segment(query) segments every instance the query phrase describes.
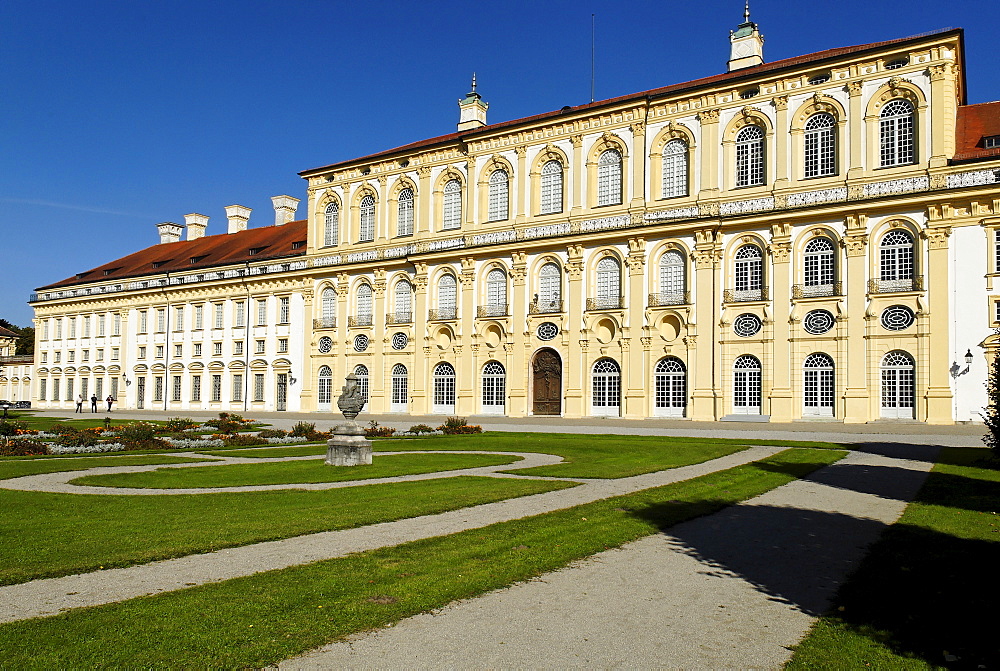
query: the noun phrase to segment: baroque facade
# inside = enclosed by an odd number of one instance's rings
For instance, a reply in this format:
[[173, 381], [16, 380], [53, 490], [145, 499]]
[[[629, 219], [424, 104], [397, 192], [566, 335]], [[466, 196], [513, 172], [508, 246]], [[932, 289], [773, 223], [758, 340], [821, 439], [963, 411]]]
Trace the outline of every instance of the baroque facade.
[[161, 244], [39, 290], [32, 301], [36, 311], [36, 403], [64, 408], [85, 383], [131, 407], [330, 411], [344, 375], [358, 374], [373, 413], [667, 417], [864, 422], [889, 418], [944, 423], [976, 419], [1000, 316], [1000, 103], [966, 104], [962, 32], [955, 30], [826, 51], [770, 63], [763, 62], [763, 38], [748, 17], [732, 34], [728, 73], [490, 126], [476, 87], [461, 101], [458, 132], [300, 173], [307, 183], [306, 220], [291, 222], [297, 199], [276, 196], [276, 226], [247, 229], [247, 208], [229, 207], [230, 234], [204, 237], [205, 216], [189, 214], [186, 225], [160, 224]]

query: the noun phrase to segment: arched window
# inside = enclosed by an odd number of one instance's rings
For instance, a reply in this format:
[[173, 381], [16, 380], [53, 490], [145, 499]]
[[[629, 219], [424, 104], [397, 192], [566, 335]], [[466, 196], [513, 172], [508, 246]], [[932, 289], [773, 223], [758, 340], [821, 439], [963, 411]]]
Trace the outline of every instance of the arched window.
[[539, 271], [539, 291], [535, 298], [533, 313], [549, 313], [562, 311], [561, 288], [561, 276], [559, 268], [555, 263], [545, 263]]
[[508, 195], [509, 177], [507, 172], [501, 168], [493, 172], [490, 176], [488, 186], [488, 220], [493, 221], [504, 220], [508, 218]]
[[331, 202], [326, 208], [325, 212], [324, 233], [324, 246], [334, 246], [338, 244], [339, 232], [339, 207], [337, 203]]
[[908, 100], [896, 99], [888, 102], [880, 111], [879, 128], [880, 161], [881, 167], [887, 167], [909, 164], [915, 162], [914, 121], [914, 107]]
[[614, 257], [606, 256], [598, 262], [596, 270], [597, 285], [596, 290], [596, 298], [592, 309], [616, 309], [622, 307], [623, 301], [621, 294], [621, 275], [619, 263]]
[[360, 212], [359, 238], [359, 242], [369, 242], [374, 240], [375, 222], [375, 201], [372, 195], [367, 195], [361, 199], [359, 208]]
[[762, 185], [765, 183], [764, 158], [764, 148], [765, 132], [761, 127], [754, 125], [749, 125], [740, 130], [736, 138], [736, 187], [742, 187]]
[[505, 380], [506, 374], [503, 365], [496, 361], [490, 361], [483, 367], [482, 378], [482, 407], [484, 413], [503, 413], [505, 405]]
[[320, 327], [324, 328], [332, 328], [336, 326], [336, 301], [337, 297], [334, 289], [327, 287], [322, 292], [322, 315]]
[[327, 366], [323, 366], [318, 370], [317, 385], [317, 399], [318, 409], [323, 410], [329, 410], [331, 405], [332, 393], [332, 370]]
[[370, 326], [372, 323], [373, 310], [372, 289], [371, 284], [363, 283], [358, 286], [357, 293], [357, 308], [354, 326]]
[[393, 323], [410, 323], [412, 320], [412, 286], [407, 280], [399, 280], [394, 287], [394, 304]]
[[915, 400], [915, 391], [914, 360], [908, 353], [901, 351], [892, 351], [885, 355], [881, 364], [881, 417], [886, 418], [902, 418], [909, 419], [914, 418]]
[[354, 368], [354, 374], [358, 382], [358, 389], [364, 404], [368, 404], [369, 394], [369, 372], [366, 366], [359, 364]]
[[808, 178], [832, 175], [836, 174], [836, 135], [835, 131], [836, 121], [833, 116], [827, 113], [819, 113], [811, 116], [806, 122], [804, 130], [804, 176]]
[[540, 214], [550, 214], [562, 212], [563, 208], [563, 166], [559, 160], [549, 160], [543, 166], [541, 172], [541, 191]]
[[882, 237], [879, 249], [879, 291], [883, 292], [912, 290], [914, 286], [914, 240], [910, 233], [901, 229], [892, 229]]
[[484, 308], [482, 316], [502, 316], [507, 314], [507, 277], [503, 270], [497, 269], [493, 269], [488, 273], [486, 283], [486, 304]]
[[414, 214], [414, 198], [412, 189], [406, 188], [399, 192], [397, 200], [397, 215], [396, 236], [408, 236], [413, 234]]
[[443, 192], [442, 230], [456, 229], [461, 227], [462, 210], [461, 191], [461, 185], [458, 179], [452, 179], [445, 184]]
[[733, 298], [737, 301], [745, 301], [764, 300], [762, 253], [761, 248], [754, 244], [746, 244], [739, 248], [735, 255], [735, 289]]
[[688, 144], [681, 139], [673, 139], [664, 146], [662, 156], [662, 198], [680, 197], [688, 194]]
[[757, 415], [761, 413], [761, 365], [758, 359], [750, 355], [741, 355], [735, 360], [733, 368], [734, 377], [733, 388], [733, 414], [748, 414]]
[[400, 363], [398, 363], [393, 366], [391, 373], [391, 399], [390, 412], [406, 412], [408, 401], [408, 372], [406, 366]]
[[615, 360], [604, 358], [595, 362], [592, 371], [592, 415], [618, 415], [621, 402], [621, 383], [620, 368]]
[[435, 366], [433, 376], [433, 413], [450, 413], [454, 412], [456, 400], [456, 378], [454, 366], [443, 361]]
[[805, 247], [804, 262], [804, 288], [803, 295], [808, 296], [827, 296], [836, 294], [834, 285], [836, 281], [835, 247], [833, 242], [827, 237], [816, 237], [809, 241]]
[[684, 259], [681, 253], [675, 250], [671, 250], [664, 253], [660, 258], [658, 284], [659, 292], [652, 304], [657, 305], [675, 305], [687, 303], [685, 276], [685, 266]]
[[442, 319], [455, 319], [457, 311], [456, 291], [457, 287], [454, 275], [448, 274], [443, 274], [438, 281], [437, 300], [437, 305], [436, 314], [431, 318]]
[[654, 389], [655, 399], [654, 412], [655, 416], [679, 417], [684, 416], [686, 405], [686, 371], [683, 363], [675, 357], [665, 357], [656, 364], [654, 371]]
[[622, 158], [620, 152], [614, 149], [609, 149], [600, 154], [598, 161], [597, 194], [597, 202], [598, 206], [620, 204], [622, 200]]
[[804, 363], [804, 416], [821, 416], [832, 417], [834, 413], [834, 395], [835, 391], [834, 368], [834, 363], [831, 357], [823, 353], [813, 353], [808, 356]]

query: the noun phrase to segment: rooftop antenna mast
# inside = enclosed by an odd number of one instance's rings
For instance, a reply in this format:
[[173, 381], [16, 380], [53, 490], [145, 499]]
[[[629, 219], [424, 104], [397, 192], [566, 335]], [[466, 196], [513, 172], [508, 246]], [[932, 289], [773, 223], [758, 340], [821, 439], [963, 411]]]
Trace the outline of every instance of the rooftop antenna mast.
[[592, 13], [592, 40], [591, 85], [591, 93], [590, 102], [593, 103], [595, 99], [595, 22], [595, 14]]

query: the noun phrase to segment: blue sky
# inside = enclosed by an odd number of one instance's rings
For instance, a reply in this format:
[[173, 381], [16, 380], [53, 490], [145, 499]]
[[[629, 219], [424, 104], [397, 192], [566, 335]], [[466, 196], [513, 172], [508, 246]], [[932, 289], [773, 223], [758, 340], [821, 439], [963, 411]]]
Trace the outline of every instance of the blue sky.
[[[25, 301], [32, 290], [156, 243], [158, 221], [182, 222], [186, 212], [210, 215], [208, 235], [226, 232], [225, 205], [240, 204], [253, 208], [251, 227], [274, 223], [270, 196], [286, 193], [304, 199], [304, 184], [296, 172], [453, 131], [458, 118], [457, 99], [467, 91], [472, 70], [478, 73], [479, 91], [490, 104], [489, 121], [503, 121], [590, 101], [590, 14], [596, 14], [596, 98], [601, 99], [724, 72], [728, 53], [728, 31], [742, 21], [742, 0], [598, 2], [591, 0], [472, 2], [319, 1], [271, 2], [204, 0], [197, 2], [4, 0], [0, 8], [0, 215], [0, 316], [20, 326], [30, 325], [32, 311]], [[1000, 99], [1000, 69], [996, 65], [996, 26], [1000, 24], [1000, 2], [919, 0], [895, 6], [852, 0], [798, 2], [755, 0], [750, 10], [765, 37], [765, 58], [770, 61], [829, 48], [891, 39], [947, 27], [965, 27], [969, 102]]]

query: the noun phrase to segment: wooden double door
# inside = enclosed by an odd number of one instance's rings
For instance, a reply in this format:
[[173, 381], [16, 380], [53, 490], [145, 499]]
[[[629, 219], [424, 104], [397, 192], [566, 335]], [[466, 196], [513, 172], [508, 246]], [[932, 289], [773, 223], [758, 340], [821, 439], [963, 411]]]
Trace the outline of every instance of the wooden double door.
[[555, 351], [550, 349], [542, 349], [537, 352], [532, 362], [532, 414], [537, 415], [561, 415], [562, 385], [562, 366], [561, 359]]

